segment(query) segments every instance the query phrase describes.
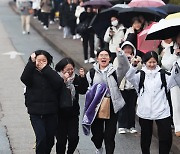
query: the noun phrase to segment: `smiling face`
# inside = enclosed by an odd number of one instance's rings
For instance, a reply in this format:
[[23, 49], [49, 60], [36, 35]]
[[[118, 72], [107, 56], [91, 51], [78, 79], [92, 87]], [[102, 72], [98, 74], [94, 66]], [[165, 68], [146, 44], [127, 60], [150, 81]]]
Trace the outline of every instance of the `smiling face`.
[[72, 64], [67, 64], [64, 68], [62, 72], [64, 73], [62, 74], [68, 73], [70, 77], [71, 77], [74, 72], [74, 68]]
[[36, 67], [39, 69], [41, 69], [41, 65], [42, 65], [46, 66], [48, 62], [47, 58], [45, 57], [47, 56], [42, 55], [38, 55], [36, 58], [35, 63], [36, 61]]
[[149, 59], [146, 63], [146, 65], [147, 69], [152, 70], [154, 70], [156, 68], [157, 64], [157, 62], [155, 58], [153, 57]]
[[98, 62], [101, 70], [106, 68], [109, 64], [110, 60], [110, 56], [108, 52], [106, 51], [101, 51], [98, 56], [97, 59]]

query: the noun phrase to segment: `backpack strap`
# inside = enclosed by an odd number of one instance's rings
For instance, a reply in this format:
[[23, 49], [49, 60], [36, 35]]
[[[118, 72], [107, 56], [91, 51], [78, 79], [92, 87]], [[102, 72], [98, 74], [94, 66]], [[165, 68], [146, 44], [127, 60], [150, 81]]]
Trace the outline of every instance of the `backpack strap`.
[[161, 90], [164, 86], [165, 90], [165, 91], [167, 99], [169, 99], [168, 95], [167, 84], [165, 74], [169, 75], [172, 74], [163, 69], [162, 69], [160, 70], [159, 70], [162, 84], [161, 86]]
[[173, 48], [174, 46], [170, 46], [170, 53], [173, 54], [174, 53], [174, 49]]
[[[92, 86], [93, 85], [93, 81], [95, 73], [95, 69], [93, 68], [92, 68], [89, 70], [91, 81], [90, 85]], [[112, 75], [114, 78], [117, 83], [117, 75], [115, 70], [112, 74]]]
[[144, 84], [145, 76], [145, 72], [142, 70], [138, 70], [136, 73], [140, 72], [140, 76], [139, 87], [138, 92], [139, 94], [142, 87], [143, 89], [143, 93], [144, 91]]
[[93, 85], [93, 81], [95, 73], [95, 69], [93, 68], [92, 68], [89, 70], [91, 81], [90, 85], [92, 86]]

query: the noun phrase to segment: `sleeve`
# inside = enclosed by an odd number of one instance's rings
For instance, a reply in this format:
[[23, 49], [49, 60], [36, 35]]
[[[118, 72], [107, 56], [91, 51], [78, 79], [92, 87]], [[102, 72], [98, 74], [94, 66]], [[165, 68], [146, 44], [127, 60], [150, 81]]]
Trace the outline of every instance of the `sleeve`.
[[180, 88], [180, 68], [178, 64], [176, 62], [173, 66], [173, 67], [171, 71], [171, 75], [169, 76], [170, 75], [166, 75], [167, 84], [167, 88], [168, 90], [174, 87], [175, 86], [179, 86]]
[[130, 65], [128, 60], [126, 56], [124, 55], [123, 51], [119, 51], [117, 54], [117, 59], [118, 63], [117, 61], [117, 67], [116, 71], [117, 75], [118, 83], [122, 82], [120, 81], [122, 80], [129, 69]]
[[138, 73], [136, 73], [137, 70], [138, 69], [132, 66], [131, 65], [127, 73], [126, 74], [126, 79], [133, 85], [137, 92], [139, 88], [140, 76], [140, 72]]
[[172, 67], [174, 62], [178, 59], [178, 56], [174, 54], [171, 54], [170, 51], [170, 47], [168, 47], [168, 48], [164, 50], [164, 54], [161, 61], [162, 65], [163, 68], [167, 70], [171, 70]]
[[31, 86], [32, 85], [33, 75], [34, 70], [36, 69], [35, 65], [36, 64], [31, 61], [29, 61], [26, 65], [22, 74], [20, 78], [23, 83], [27, 86]]
[[111, 38], [109, 35], [109, 33], [110, 27], [108, 27], [105, 33], [104, 37], [104, 41], [108, 43], [110, 42]]
[[76, 80], [78, 86], [77, 89], [79, 94], [85, 94], [87, 90], [89, 85], [86, 77], [87, 76], [83, 77], [78, 76], [77, 75]]
[[49, 65], [46, 65], [42, 70], [43, 75], [44, 75], [51, 84], [54, 89], [57, 90], [61, 88], [64, 81], [63, 80], [58, 74], [57, 72], [52, 69]]

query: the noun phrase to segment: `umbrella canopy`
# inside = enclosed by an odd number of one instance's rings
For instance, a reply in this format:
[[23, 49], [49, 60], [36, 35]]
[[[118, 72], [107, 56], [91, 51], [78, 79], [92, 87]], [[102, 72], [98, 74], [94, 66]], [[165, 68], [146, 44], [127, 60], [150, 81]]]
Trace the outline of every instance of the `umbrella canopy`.
[[146, 20], [149, 21], [158, 21], [162, 18], [160, 14], [157, 12], [153, 10], [146, 7], [134, 7], [130, 8], [125, 8], [119, 11], [119, 17], [121, 22], [122, 20], [122, 22], [126, 27], [130, 27], [131, 26], [131, 22], [132, 18], [136, 16], [143, 15]]
[[161, 0], [132, 0], [128, 5], [131, 7], [157, 7], [165, 5], [165, 3]]
[[162, 18], [164, 18], [169, 14], [167, 12], [162, 9], [161, 9], [158, 7], [149, 7], [147, 8], [155, 11], [160, 14]]
[[138, 50], [143, 52], [144, 53], [149, 52], [147, 51], [152, 51], [156, 50], [159, 44], [160, 44], [160, 40], [145, 40], [148, 32], [152, 25], [156, 23], [154, 21], [152, 24], [148, 26], [141, 32], [137, 35], [137, 48]]
[[169, 14], [180, 12], [180, 6], [179, 5], [171, 4], [166, 4], [166, 5], [158, 7], [158, 8], [163, 10]]
[[87, 6], [100, 7], [107, 7], [105, 8], [110, 7], [113, 5], [108, 1], [106, 0], [92, 0], [84, 2], [82, 6], [84, 7]]
[[149, 31], [146, 39], [149, 40], [157, 40], [162, 39], [162, 40], [170, 38], [177, 36], [177, 35], [180, 31], [180, 13], [174, 13], [176, 14], [172, 14], [168, 16], [164, 19], [161, 20], [157, 23], [152, 26]]
[[103, 38], [105, 33], [107, 29], [111, 24], [110, 20], [112, 16], [118, 16], [118, 12], [124, 8], [129, 7], [128, 5], [122, 4], [116, 4], [118, 5], [114, 5], [113, 7], [106, 9], [102, 11], [93, 18], [90, 24], [90, 27], [92, 27], [97, 35], [99, 36], [97, 37]]

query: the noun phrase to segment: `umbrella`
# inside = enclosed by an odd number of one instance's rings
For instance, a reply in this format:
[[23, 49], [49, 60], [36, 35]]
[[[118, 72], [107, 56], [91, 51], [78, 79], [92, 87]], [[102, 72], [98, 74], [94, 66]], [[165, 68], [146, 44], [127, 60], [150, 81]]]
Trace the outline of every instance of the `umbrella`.
[[132, 0], [128, 5], [131, 7], [157, 7], [165, 5], [165, 3], [161, 0]]
[[84, 7], [87, 6], [102, 7], [111, 7], [112, 5], [109, 1], [105, 0], [92, 0], [84, 2], [82, 6]]
[[179, 5], [171, 4], [166, 4], [166, 5], [158, 7], [158, 8], [163, 10], [169, 14], [180, 12], [180, 6]]
[[149, 31], [146, 39], [149, 40], [154, 40], [152, 39], [157, 40], [162, 39], [162, 40], [170, 38], [177, 36], [177, 35], [180, 31], [180, 13], [176, 13], [174, 14], [168, 15], [166, 18], [161, 20], [157, 23], [152, 26]]
[[90, 27], [92, 27], [97, 35], [98, 35], [99, 38], [103, 38], [105, 33], [107, 29], [111, 24], [110, 20], [112, 16], [118, 16], [118, 12], [124, 8], [129, 7], [128, 5], [122, 4], [116, 4], [118, 5], [114, 5], [113, 7], [103, 10], [93, 18], [90, 24]]
[[160, 40], [145, 40], [148, 32], [152, 25], [156, 23], [157, 22], [154, 22], [148, 26], [141, 32], [137, 35], [137, 49], [143, 52], [144, 53], [145, 53], [149, 51], [151, 51], [157, 49], [158, 45], [160, 44]]
[[168, 14], [165, 10], [161, 9], [158, 7], [149, 7], [147, 8], [155, 11], [160, 14], [162, 18], [165, 18]]
[[131, 26], [131, 22], [132, 18], [136, 16], [143, 15], [146, 20], [149, 21], [156, 21], [161, 19], [162, 18], [160, 14], [153, 10], [146, 7], [133, 7], [131, 8], [124, 8], [124, 9], [119, 11], [119, 17], [122, 22], [126, 27], [130, 27]]

